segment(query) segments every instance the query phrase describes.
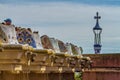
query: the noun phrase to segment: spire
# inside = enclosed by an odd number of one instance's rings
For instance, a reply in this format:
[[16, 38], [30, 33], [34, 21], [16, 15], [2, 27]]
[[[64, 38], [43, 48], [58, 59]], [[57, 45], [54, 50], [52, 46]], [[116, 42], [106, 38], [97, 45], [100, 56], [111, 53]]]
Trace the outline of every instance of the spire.
[[98, 15], [98, 12], [96, 12], [96, 16], [93, 18], [96, 19], [96, 24], [94, 28], [93, 29], [94, 35], [95, 33], [94, 40], [94, 48], [95, 54], [99, 54], [101, 50], [102, 45], [101, 44], [101, 35], [102, 29], [99, 25], [99, 19], [102, 17]]
[[96, 19], [96, 24], [94, 28], [92, 29], [101, 29], [99, 25], [99, 19], [101, 19], [101, 15], [100, 17], [98, 12], [96, 12], [96, 16], [93, 18]]

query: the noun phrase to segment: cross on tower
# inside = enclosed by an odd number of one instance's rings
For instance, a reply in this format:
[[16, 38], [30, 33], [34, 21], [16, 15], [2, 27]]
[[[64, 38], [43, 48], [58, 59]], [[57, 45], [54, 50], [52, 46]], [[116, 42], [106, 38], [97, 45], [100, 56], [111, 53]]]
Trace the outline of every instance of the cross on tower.
[[93, 18], [97, 20], [97, 23], [100, 18], [101, 20], [101, 16], [97, 15], [100, 13], [96, 12], [96, 16]]
[[99, 54], [101, 50], [102, 45], [101, 44], [101, 35], [102, 29], [99, 25], [98, 20], [102, 17], [98, 15], [98, 12], [96, 12], [96, 16], [94, 16], [94, 19], [96, 19], [96, 24], [94, 28], [93, 26], [93, 31], [95, 35], [94, 38], [94, 49], [96, 54]]

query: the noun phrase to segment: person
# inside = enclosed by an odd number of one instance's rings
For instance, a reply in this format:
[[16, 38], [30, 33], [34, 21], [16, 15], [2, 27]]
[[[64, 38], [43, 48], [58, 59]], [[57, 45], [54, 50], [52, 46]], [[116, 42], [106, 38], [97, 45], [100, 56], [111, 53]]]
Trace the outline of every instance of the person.
[[3, 32], [4, 32], [7, 37], [8, 42], [6, 43], [11, 44], [18, 44], [17, 38], [16, 35], [15, 27], [16, 26], [12, 25], [12, 20], [9, 18], [8, 18], [4, 20], [4, 24], [0, 24], [0, 27]]
[[10, 18], [8, 18], [4, 20], [5, 25], [11, 25], [12, 21]]

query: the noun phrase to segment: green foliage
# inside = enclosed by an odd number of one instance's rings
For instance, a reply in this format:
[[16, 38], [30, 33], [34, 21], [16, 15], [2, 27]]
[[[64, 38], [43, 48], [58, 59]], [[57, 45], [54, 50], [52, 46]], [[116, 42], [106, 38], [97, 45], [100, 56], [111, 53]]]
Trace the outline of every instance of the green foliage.
[[75, 72], [74, 75], [75, 80], [82, 80], [82, 72]]

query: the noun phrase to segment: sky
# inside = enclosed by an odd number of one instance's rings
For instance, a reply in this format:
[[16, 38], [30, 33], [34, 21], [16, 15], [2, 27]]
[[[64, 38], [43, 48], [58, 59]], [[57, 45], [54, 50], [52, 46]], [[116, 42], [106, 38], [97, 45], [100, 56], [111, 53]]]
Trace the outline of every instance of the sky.
[[44, 35], [45, 34], [49, 36], [49, 37], [53, 37], [60, 40], [64, 41], [64, 43], [69, 42], [74, 44], [83, 48], [83, 53], [86, 54], [94, 54], [94, 48], [93, 50], [94, 40], [94, 35], [92, 30], [96, 23], [96, 21], [94, 18], [95, 15], [96, 17], [96, 12], [99, 12], [99, 14], [101, 17], [100, 21], [99, 19], [99, 24], [100, 26], [103, 30], [101, 35], [102, 37], [101, 44], [102, 42], [102, 48], [101, 53], [119, 53], [120, 51], [120, 0], [0, 0], [0, 22], [4, 21], [4, 19], [9, 18], [11, 18], [13, 24], [19, 27], [19, 26], [27, 28], [31, 28], [32, 30], [39, 31], [40, 36]]

